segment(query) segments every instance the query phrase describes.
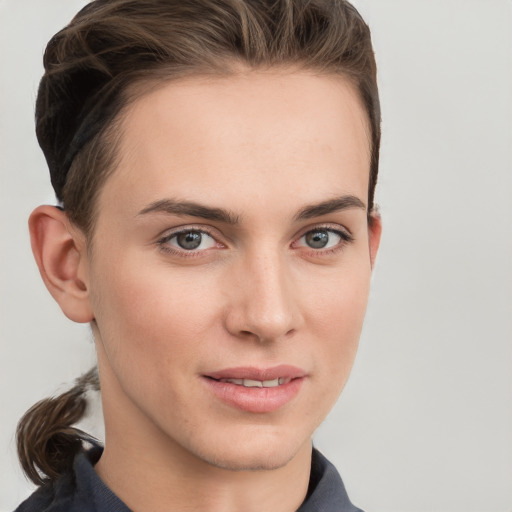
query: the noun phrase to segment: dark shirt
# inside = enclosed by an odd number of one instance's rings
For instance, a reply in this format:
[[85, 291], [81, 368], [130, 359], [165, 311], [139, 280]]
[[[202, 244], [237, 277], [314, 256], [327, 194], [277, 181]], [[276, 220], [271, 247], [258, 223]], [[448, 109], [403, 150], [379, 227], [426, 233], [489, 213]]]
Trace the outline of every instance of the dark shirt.
[[[130, 512], [129, 508], [109, 489], [96, 473], [93, 466], [100, 458], [102, 450], [99, 446], [77, 456], [74, 462], [73, 471], [62, 476], [54, 483], [48, 483], [38, 489], [25, 501], [14, 512]], [[313, 448], [312, 464], [309, 489], [305, 500], [297, 512], [363, 512], [351, 504], [342, 481], [336, 469], [321, 453]]]

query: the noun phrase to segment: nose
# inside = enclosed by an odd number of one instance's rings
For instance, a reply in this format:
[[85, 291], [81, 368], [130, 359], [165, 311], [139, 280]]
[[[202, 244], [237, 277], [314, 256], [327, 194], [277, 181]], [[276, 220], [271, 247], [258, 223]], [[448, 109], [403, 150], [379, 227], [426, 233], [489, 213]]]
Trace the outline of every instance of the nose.
[[264, 342], [275, 341], [289, 336], [302, 326], [303, 320], [297, 291], [297, 284], [286, 262], [276, 254], [260, 254], [254, 257], [246, 259], [230, 272], [231, 289], [225, 320], [226, 329], [234, 336], [241, 338], [252, 338]]

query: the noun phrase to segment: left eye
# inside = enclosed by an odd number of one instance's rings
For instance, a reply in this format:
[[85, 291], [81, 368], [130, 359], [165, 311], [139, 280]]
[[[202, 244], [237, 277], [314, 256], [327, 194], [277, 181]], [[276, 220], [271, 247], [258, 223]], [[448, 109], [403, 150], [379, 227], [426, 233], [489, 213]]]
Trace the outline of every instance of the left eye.
[[208, 234], [204, 232], [195, 230], [191, 230], [187, 231], [183, 231], [175, 234], [167, 238], [166, 243], [169, 245], [186, 251], [203, 250], [215, 247], [216, 243], [214, 239]]
[[345, 238], [339, 233], [333, 230], [325, 229], [315, 229], [304, 234], [298, 241], [298, 245], [305, 246], [315, 249], [328, 249], [339, 245]]

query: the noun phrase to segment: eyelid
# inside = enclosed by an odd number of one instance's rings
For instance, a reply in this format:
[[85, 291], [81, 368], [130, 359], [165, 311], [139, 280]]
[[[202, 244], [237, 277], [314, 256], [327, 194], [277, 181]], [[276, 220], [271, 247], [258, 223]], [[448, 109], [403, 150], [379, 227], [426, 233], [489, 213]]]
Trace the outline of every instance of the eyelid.
[[301, 238], [308, 233], [312, 231], [319, 230], [324, 230], [337, 233], [347, 239], [353, 240], [353, 236], [351, 230], [346, 227], [339, 224], [335, 224], [326, 222], [328, 223], [321, 223], [317, 224], [309, 225], [304, 228], [303, 227], [295, 238], [296, 241]]
[[169, 228], [161, 232], [157, 237], [157, 241], [160, 241], [164, 239], [168, 239], [181, 233], [191, 232], [198, 232], [206, 234], [216, 239], [220, 237], [215, 230], [208, 226], [193, 224], [188, 224], [172, 228]]

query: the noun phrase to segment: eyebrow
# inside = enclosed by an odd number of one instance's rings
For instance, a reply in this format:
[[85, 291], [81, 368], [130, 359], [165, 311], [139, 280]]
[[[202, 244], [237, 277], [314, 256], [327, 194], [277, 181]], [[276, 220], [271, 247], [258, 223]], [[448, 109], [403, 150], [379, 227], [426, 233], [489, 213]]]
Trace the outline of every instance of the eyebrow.
[[366, 206], [358, 197], [351, 195], [345, 195], [319, 203], [310, 205], [303, 208], [299, 211], [295, 217], [296, 221], [306, 220], [344, 210], [351, 209], [361, 209], [366, 211]]
[[[222, 208], [205, 206], [201, 204], [190, 201], [178, 201], [171, 199], [162, 199], [152, 203], [139, 212], [137, 216], [153, 213], [163, 213], [172, 215], [198, 217], [203, 219], [216, 221], [231, 225], [235, 225], [239, 223], [240, 219], [239, 215]], [[366, 210], [366, 206], [358, 197], [351, 195], [342, 196], [303, 207], [294, 217], [294, 221], [302, 221], [348, 209], [359, 209]]]
[[174, 215], [196, 217], [220, 222], [228, 224], [234, 225], [239, 223], [239, 216], [222, 208], [210, 207], [189, 201], [177, 201], [170, 199], [164, 199], [152, 203], [137, 214], [142, 215], [153, 213], [164, 213]]

